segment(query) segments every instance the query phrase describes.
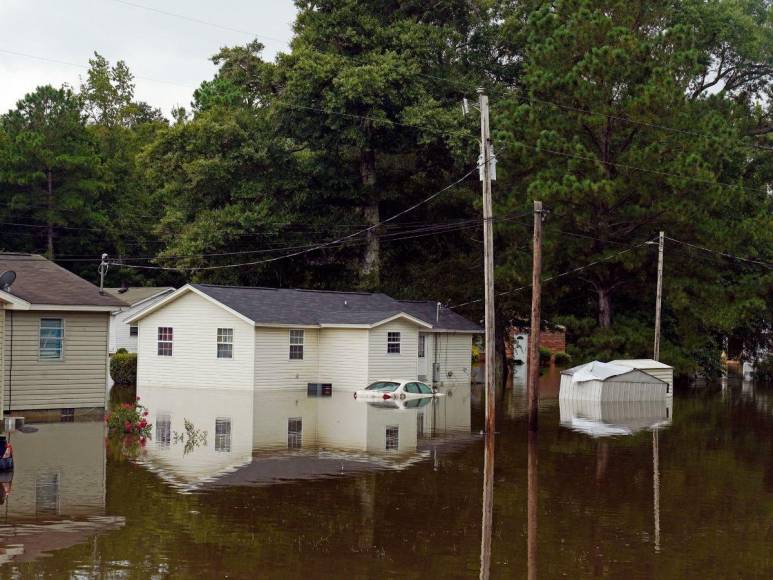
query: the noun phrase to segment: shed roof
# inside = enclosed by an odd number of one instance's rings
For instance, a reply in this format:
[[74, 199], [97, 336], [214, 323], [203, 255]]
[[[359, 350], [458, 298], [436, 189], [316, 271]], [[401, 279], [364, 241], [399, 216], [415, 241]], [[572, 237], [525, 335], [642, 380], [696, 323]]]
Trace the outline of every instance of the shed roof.
[[610, 362], [609, 364], [624, 366], [637, 369], [672, 369], [673, 367], [652, 359], [618, 359]]
[[664, 383], [661, 380], [633, 367], [618, 365], [611, 363], [605, 363], [598, 361], [597, 360], [565, 370], [562, 374], [571, 375], [573, 383], [577, 383], [596, 380], [603, 381], [613, 377], [619, 377], [633, 373], [640, 374], [644, 378], [654, 383]]
[[98, 287], [40, 255], [21, 253], [0, 253], [0, 271], [14, 271], [17, 276], [7, 293], [33, 305], [78, 306], [119, 307], [128, 306], [125, 302], [108, 294], [100, 294]]
[[126, 289], [122, 288], [105, 288], [105, 292], [123, 301], [132, 306], [138, 303], [163, 293], [176, 290], [170, 286], [163, 287], [145, 286], [140, 287], [130, 287]]
[[[178, 295], [187, 288], [191, 288], [218, 302], [244, 318], [256, 324], [312, 326], [327, 325], [373, 325], [396, 316], [404, 316], [414, 319], [424, 326], [450, 331], [475, 333], [481, 331], [480, 327], [452, 311], [441, 307], [439, 320], [436, 320], [436, 303], [429, 301], [398, 301], [382, 293], [351, 292], [257, 287], [223, 286], [206, 284], [193, 284], [178, 291]], [[163, 305], [163, 301], [143, 311], [133, 320], [138, 319]]]

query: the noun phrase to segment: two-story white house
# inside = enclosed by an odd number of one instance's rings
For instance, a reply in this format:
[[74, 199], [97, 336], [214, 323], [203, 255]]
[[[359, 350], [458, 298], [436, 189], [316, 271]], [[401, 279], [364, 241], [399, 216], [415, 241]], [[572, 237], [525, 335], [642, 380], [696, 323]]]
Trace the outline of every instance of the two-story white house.
[[480, 327], [454, 312], [429, 301], [398, 301], [384, 294], [188, 284], [125, 321], [138, 328], [138, 387], [158, 386], [245, 389], [306, 389], [309, 383], [331, 384], [334, 390], [355, 391], [378, 379], [390, 378], [423, 380], [442, 387], [470, 383], [472, 336], [483, 331]]

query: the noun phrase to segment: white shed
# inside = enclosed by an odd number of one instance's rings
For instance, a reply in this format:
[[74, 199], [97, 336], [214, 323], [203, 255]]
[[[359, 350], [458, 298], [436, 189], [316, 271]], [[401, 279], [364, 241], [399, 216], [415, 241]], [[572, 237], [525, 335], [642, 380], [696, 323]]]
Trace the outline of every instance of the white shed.
[[617, 401], [629, 401], [662, 400], [667, 396], [668, 386], [666, 382], [650, 375], [644, 371], [624, 366], [595, 361], [562, 371], [559, 397], [586, 400]]
[[610, 364], [623, 366], [643, 371], [667, 383], [668, 387], [667, 392], [669, 395], [673, 395], [673, 367], [667, 365], [653, 359], [622, 359], [611, 361]]

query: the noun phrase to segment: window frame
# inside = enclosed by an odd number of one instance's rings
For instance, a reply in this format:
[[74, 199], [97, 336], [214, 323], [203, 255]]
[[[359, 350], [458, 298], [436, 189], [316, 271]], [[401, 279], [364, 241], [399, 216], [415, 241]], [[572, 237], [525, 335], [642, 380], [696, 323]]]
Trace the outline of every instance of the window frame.
[[[387, 349], [386, 353], [389, 355], [401, 355], [401, 331], [387, 331]], [[396, 350], [389, 350], [394, 347], [395, 347], [396, 345]], [[392, 340], [395, 338], [396, 336], [396, 340]]]
[[[157, 357], [173, 357], [174, 353], [174, 349], [173, 345], [174, 339], [174, 327], [164, 326], [157, 326]], [[162, 339], [162, 330], [170, 330], [169, 339]], [[160, 349], [162, 345], [169, 345], [169, 354], [162, 353]]]
[[288, 417], [287, 422], [287, 441], [288, 449], [303, 449], [303, 416], [298, 417]]
[[426, 334], [420, 333], [418, 336], [418, 358], [426, 358]]
[[[227, 327], [218, 327], [216, 333], [216, 358], [219, 360], [233, 360], [234, 356], [234, 329]], [[229, 352], [229, 356], [221, 356], [221, 347], [231, 347], [222, 352]], [[230, 341], [228, 339], [230, 335]]]
[[[218, 453], [230, 453], [232, 450], [232, 421], [231, 417], [215, 417], [214, 436], [214, 451]], [[223, 427], [222, 431], [218, 433], [218, 427]]]
[[[38, 344], [38, 360], [41, 362], [62, 362], [65, 358], [65, 318], [40, 317], [39, 321]], [[52, 357], [42, 356], [42, 349], [41, 342], [43, 339], [42, 333], [43, 329], [43, 321], [59, 321], [61, 324], [58, 330], [61, 330], [61, 336], [58, 337], [59, 343], [59, 357]], [[51, 339], [51, 336], [46, 338]], [[45, 350], [51, 350], [50, 348]]]
[[133, 325], [129, 325], [129, 336], [132, 337], [138, 337], [139, 332], [139, 328], [137, 324], [131, 324]]
[[[303, 361], [305, 353], [305, 329], [297, 329], [293, 328], [288, 330], [288, 342], [289, 340], [288, 360], [293, 361]], [[296, 350], [294, 355], [293, 350], [294, 346]], [[300, 342], [296, 341], [300, 340]]]
[[385, 451], [399, 451], [399, 425], [385, 425]]

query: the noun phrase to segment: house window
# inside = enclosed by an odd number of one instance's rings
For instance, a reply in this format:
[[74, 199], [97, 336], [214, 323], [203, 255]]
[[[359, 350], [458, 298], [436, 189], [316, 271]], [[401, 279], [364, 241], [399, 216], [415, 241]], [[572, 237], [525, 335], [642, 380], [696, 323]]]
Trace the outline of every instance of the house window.
[[173, 350], [173, 327], [158, 327], [158, 347], [157, 352], [158, 356], [172, 356]]
[[302, 443], [303, 439], [302, 432], [302, 417], [288, 418], [288, 449], [298, 449], [302, 448]]
[[129, 331], [129, 335], [132, 337], [137, 337], [138, 335], [138, 326], [136, 325], [130, 325]]
[[47, 360], [61, 360], [62, 356], [62, 349], [64, 342], [64, 321], [60, 318], [40, 318], [40, 358]]
[[385, 430], [385, 449], [389, 451], [390, 450], [397, 450], [399, 446], [399, 426], [387, 426]]
[[292, 329], [289, 331], [290, 345], [289, 356], [290, 360], [303, 360], [304, 356], [304, 330], [298, 330]]
[[231, 452], [231, 418], [216, 418], [215, 425], [215, 452]]
[[171, 443], [171, 416], [167, 414], [157, 416], [155, 427], [155, 434], [154, 436], [156, 440], [157, 446], [164, 448], [170, 447]]
[[421, 358], [425, 358], [426, 346], [426, 336], [424, 335], [419, 335], [418, 340], [418, 357]]
[[424, 412], [417, 413], [417, 437], [421, 438], [424, 437], [424, 414]]
[[400, 349], [401, 332], [388, 332], [387, 341], [387, 354], [400, 354], [401, 350]]
[[62, 408], [60, 411], [60, 422], [64, 423], [65, 422], [74, 422], [75, 414], [75, 408]]
[[217, 328], [217, 358], [225, 358], [229, 359], [233, 358], [233, 328]]

